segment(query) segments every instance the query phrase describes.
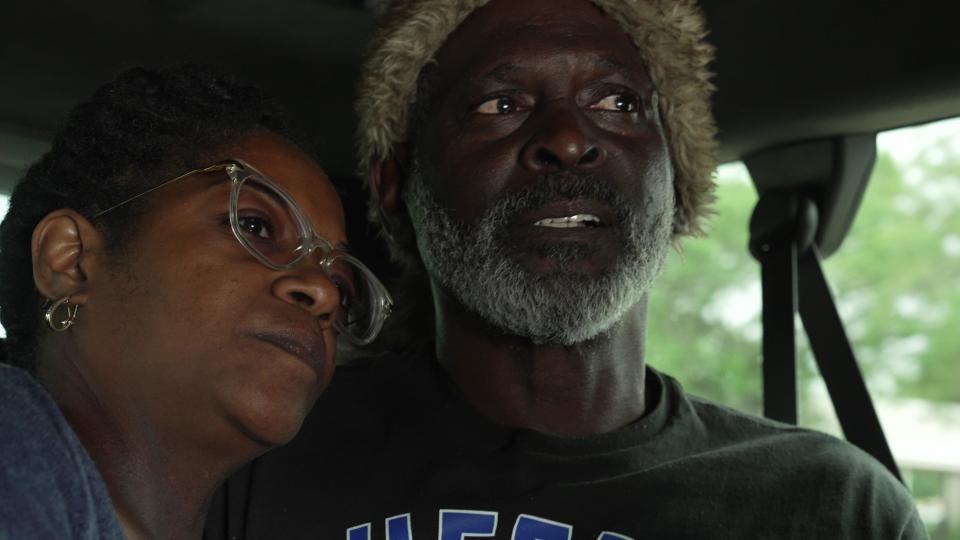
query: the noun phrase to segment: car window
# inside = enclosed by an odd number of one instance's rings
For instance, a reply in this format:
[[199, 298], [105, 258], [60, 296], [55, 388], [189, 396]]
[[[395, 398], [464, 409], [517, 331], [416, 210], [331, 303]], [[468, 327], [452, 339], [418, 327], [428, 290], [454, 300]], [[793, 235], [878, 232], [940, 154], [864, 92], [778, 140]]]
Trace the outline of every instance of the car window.
[[747, 250], [747, 225], [758, 196], [745, 166], [738, 162], [721, 166], [717, 172], [716, 212], [706, 238], [685, 239], [680, 249], [671, 254], [651, 296], [648, 332], [647, 355], [650, 364], [674, 376], [693, 392], [749, 412], [760, 413], [762, 404], [760, 372], [760, 285], [757, 265]]
[[[960, 538], [960, 437], [960, 261], [960, 118], [878, 134], [878, 160], [850, 233], [838, 251], [823, 265], [889, 442], [932, 537]], [[651, 299], [648, 351], [649, 363], [673, 375], [692, 392], [753, 413], [762, 413], [761, 347], [759, 267], [747, 251], [749, 217], [758, 198], [743, 164], [723, 165], [718, 171], [717, 212], [708, 238], [685, 241], [681, 253], [673, 253]], [[801, 331], [798, 335], [800, 424], [837, 435], [841, 433], [824, 386]]]

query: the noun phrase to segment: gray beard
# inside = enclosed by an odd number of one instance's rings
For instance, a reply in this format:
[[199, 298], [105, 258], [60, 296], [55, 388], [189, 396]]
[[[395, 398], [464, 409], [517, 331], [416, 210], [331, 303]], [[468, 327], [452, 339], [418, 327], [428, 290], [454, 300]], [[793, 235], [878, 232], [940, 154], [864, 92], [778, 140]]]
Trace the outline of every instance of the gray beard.
[[[571, 174], [556, 174], [544, 176], [528, 188], [505, 193], [493, 207], [471, 224], [460, 223], [439, 202], [417, 173], [413, 174], [404, 197], [416, 234], [420, 254], [429, 275], [466, 308], [503, 332], [529, 339], [536, 345], [555, 344], [569, 346], [598, 338], [616, 325], [648, 292], [663, 266], [671, 242], [673, 201], [665, 208], [647, 208], [654, 213], [646, 219], [602, 180]], [[557, 261], [557, 271], [532, 273], [512, 258], [508, 250], [508, 228], [519, 213], [541, 207], [546, 202], [576, 198], [596, 199], [607, 203], [614, 211], [617, 223], [604, 225], [618, 228], [622, 250], [613, 265], [594, 276], [575, 271], [569, 264], [589, 255], [591, 248], [587, 245], [561, 243], [544, 246], [538, 254]]]

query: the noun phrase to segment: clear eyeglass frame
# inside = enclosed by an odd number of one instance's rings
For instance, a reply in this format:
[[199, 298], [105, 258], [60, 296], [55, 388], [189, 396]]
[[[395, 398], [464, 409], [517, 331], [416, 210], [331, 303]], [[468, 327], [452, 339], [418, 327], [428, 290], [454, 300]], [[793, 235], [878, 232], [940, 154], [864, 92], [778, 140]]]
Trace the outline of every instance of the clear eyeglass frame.
[[[335, 318], [334, 325], [337, 331], [353, 344], [360, 346], [369, 344], [375, 339], [392, 310], [393, 300], [385, 287], [370, 269], [355, 257], [332, 246], [328, 240], [315, 232], [312, 226], [292, 197], [270, 178], [242, 160], [234, 158], [203, 168], [192, 170], [166, 181], [95, 214], [93, 218], [98, 218], [119, 207], [189, 176], [224, 170], [232, 182], [229, 205], [229, 219], [232, 232], [239, 243], [262, 264], [271, 270], [280, 271], [289, 269], [316, 251], [320, 252], [319, 265], [326, 275], [332, 279], [333, 264], [339, 260], [347, 263], [360, 272], [370, 288], [370, 324], [360, 333], [349, 327], [339, 318]], [[270, 189], [284, 204], [295, 222], [299, 241], [297, 248], [291, 251], [289, 261], [279, 264], [268, 257], [249, 241], [242, 231], [239, 213], [239, 204], [241, 191], [245, 183], [251, 180]]]

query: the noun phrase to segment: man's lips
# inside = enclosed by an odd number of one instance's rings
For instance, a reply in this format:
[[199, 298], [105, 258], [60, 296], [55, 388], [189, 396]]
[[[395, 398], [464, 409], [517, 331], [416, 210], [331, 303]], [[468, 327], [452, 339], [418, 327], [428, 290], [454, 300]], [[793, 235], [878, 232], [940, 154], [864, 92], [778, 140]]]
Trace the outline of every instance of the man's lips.
[[521, 213], [515, 223], [520, 226], [532, 226], [540, 228], [570, 229], [604, 227], [612, 227], [615, 223], [614, 214], [610, 207], [604, 203], [594, 200], [566, 200], [549, 202], [534, 210]]
[[323, 337], [317, 333], [288, 328], [257, 331], [252, 334], [255, 338], [273, 345], [300, 359], [315, 370], [319, 376], [322, 371], [325, 360], [326, 351]]
[[533, 225], [537, 227], [558, 228], [569, 228], [596, 227], [603, 226], [599, 217], [592, 214], [574, 214], [576, 215], [553, 218], [547, 218], [537, 221]]

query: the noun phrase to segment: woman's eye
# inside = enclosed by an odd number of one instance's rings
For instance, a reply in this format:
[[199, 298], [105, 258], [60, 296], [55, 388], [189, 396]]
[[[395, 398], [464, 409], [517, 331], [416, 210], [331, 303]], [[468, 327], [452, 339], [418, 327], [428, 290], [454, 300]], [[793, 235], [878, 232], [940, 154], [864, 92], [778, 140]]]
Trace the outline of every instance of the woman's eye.
[[238, 218], [238, 222], [240, 230], [246, 236], [256, 238], [262, 240], [268, 240], [272, 238], [273, 234], [272, 229], [267, 221], [258, 217], [247, 216]]
[[488, 115], [497, 115], [510, 114], [517, 111], [518, 105], [515, 99], [509, 96], [500, 96], [483, 102], [474, 109], [476, 113]]
[[590, 109], [630, 113], [637, 112], [640, 107], [640, 100], [638, 96], [627, 93], [612, 94], [591, 105]]

